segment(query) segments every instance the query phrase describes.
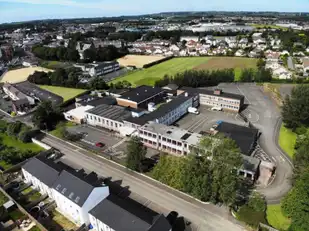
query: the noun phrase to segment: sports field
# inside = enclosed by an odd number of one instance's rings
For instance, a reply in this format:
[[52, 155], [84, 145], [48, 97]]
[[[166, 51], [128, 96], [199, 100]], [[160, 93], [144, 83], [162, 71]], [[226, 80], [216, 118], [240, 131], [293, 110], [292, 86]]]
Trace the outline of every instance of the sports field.
[[1, 80], [1, 82], [17, 83], [20, 82], [27, 80], [28, 77], [36, 71], [40, 71], [49, 72], [53, 70], [41, 67], [29, 67], [27, 68], [23, 68], [9, 71], [6, 73], [4, 75]]
[[130, 82], [134, 85], [154, 85], [155, 81], [161, 78], [166, 74], [171, 75], [188, 70], [194, 69], [201, 70], [212, 70], [228, 68], [233, 68], [235, 71], [236, 78], [241, 74], [241, 70], [245, 68], [256, 68], [257, 59], [253, 59], [237, 57], [185, 57], [183, 58], [174, 58], [146, 69], [133, 72], [126, 75], [117, 79], [112, 81], [112, 83], [117, 83], [115, 82], [126, 80]]
[[163, 56], [157, 56], [139, 55], [127, 55], [123, 57], [118, 59], [117, 61], [119, 62], [120, 66], [136, 66], [137, 68], [141, 68], [146, 64], [147, 64], [166, 58]]
[[70, 99], [74, 98], [78, 95], [86, 91], [82, 89], [69, 88], [53, 86], [43, 85], [39, 85], [40, 87], [41, 88], [51, 92], [62, 97], [64, 101], [64, 102]]

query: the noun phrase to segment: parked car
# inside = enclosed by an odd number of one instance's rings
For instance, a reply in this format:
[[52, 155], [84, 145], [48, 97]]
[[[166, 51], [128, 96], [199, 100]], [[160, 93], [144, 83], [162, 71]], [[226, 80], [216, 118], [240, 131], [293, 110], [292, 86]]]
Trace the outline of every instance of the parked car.
[[101, 148], [105, 146], [106, 145], [101, 142], [97, 142], [95, 145], [96, 147], [100, 147]]
[[214, 107], [212, 107], [211, 110], [214, 111], [222, 111], [223, 110], [222, 107], [216, 106]]

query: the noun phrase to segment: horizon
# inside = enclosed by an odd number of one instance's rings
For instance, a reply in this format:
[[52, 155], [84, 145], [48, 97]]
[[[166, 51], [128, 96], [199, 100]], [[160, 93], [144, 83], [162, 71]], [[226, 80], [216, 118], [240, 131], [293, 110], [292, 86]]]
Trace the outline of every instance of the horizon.
[[179, 4], [179, 1], [171, 0], [166, 3], [162, 0], [158, 0], [155, 2], [148, 2], [146, 4], [140, 0], [136, 0], [128, 2], [123, 0], [86, 0], [0, 0], [0, 23], [12, 23], [42, 20], [63, 19], [88, 18], [113, 17], [130, 16], [135, 16], [165, 13], [190, 12], [262, 12], [285, 13], [304, 13], [309, 12], [309, 2], [306, 0], [295, 0], [294, 2], [275, 0], [270, 2], [267, 0], [261, 0], [257, 2], [248, 2], [244, 0], [236, 0], [232, 2], [228, 0], [219, 0], [214, 3], [203, 4], [202, 0], [193, 0]]

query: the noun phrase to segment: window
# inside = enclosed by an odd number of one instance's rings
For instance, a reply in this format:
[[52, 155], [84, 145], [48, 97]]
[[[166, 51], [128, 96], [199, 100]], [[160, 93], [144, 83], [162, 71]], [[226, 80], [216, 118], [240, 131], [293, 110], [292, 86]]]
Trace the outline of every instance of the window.
[[156, 135], [154, 134], [151, 135], [153, 136], [151, 137], [156, 138]]
[[98, 116], [98, 122], [101, 122], [101, 120]]

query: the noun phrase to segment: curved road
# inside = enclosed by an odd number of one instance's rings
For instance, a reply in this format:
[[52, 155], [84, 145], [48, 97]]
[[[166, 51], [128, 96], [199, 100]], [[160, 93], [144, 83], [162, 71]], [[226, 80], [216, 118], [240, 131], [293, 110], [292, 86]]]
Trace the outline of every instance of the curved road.
[[[240, 84], [236, 86], [238, 88], [238, 92], [245, 95], [245, 101], [248, 105], [247, 109], [243, 112], [248, 119], [251, 120], [252, 124], [262, 132], [262, 134], [259, 139], [259, 143], [261, 147], [273, 160], [276, 165], [276, 171], [275, 176], [271, 184], [264, 188], [258, 186], [257, 190], [265, 195], [267, 200], [270, 204], [280, 203], [280, 199], [291, 189], [291, 185], [290, 181], [293, 171], [293, 165], [290, 159], [281, 149], [278, 144], [278, 137], [282, 121], [280, 108], [275, 103], [272, 99], [263, 92], [262, 88], [253, 84]], [[235, 89], [234, 85], [223, 84], [223, 88], [226, 88], [226, 92], [230, 90], [232, 85]]]

